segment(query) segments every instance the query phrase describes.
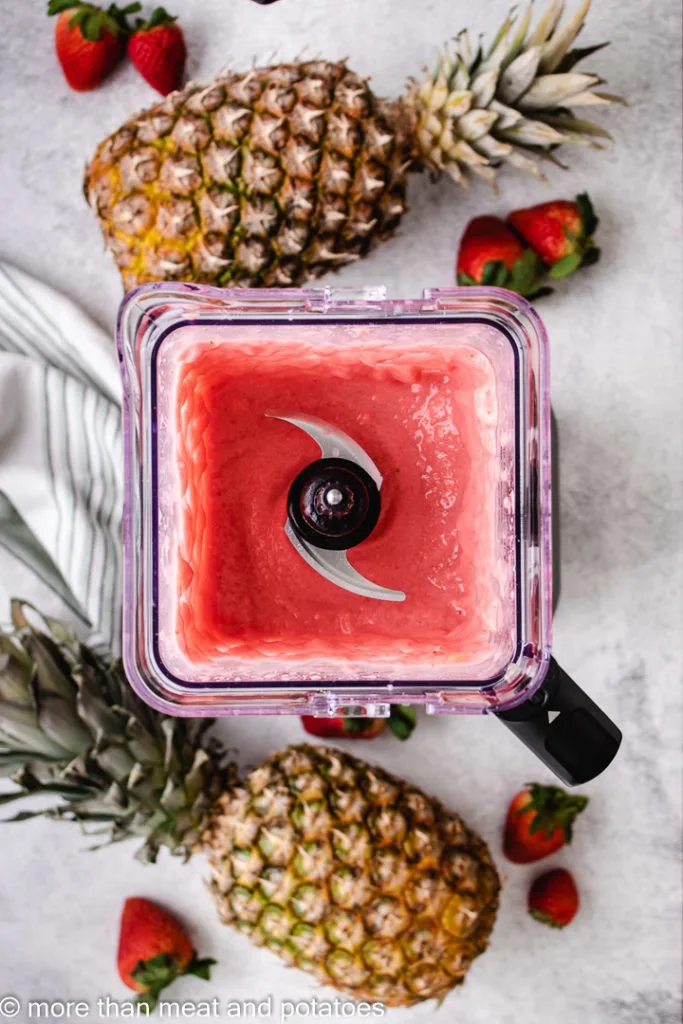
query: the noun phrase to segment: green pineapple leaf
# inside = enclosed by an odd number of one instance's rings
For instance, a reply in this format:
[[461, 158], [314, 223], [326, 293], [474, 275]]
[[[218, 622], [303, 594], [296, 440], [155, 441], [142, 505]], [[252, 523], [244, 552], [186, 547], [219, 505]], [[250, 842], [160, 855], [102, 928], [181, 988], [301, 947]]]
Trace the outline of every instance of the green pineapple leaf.
[[603, 43], [581, 48], [578, 47], [568, 51], [556, 69], [556, 73], [566, 73], [570, 71], [580, 62], [586, 58], [591, 56], [608, 46], [610, 42]]
[[48, 588], [54, 592], [75, 615], [87, 626], [91, 624], [84, 610], [74, 595], [59, 569], [48, 552], [29, 527], [9, 498], [4, 492], [0, 491], [0, 544], [14, 557], [34, 573]]

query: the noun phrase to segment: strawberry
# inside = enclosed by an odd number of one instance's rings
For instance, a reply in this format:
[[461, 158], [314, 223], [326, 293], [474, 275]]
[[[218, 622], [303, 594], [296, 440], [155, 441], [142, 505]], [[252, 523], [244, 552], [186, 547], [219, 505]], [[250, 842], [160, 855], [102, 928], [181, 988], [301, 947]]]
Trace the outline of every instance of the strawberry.
[[174, 17], [168, 14], [163, 7], [157, 7], [147, 22], [139, 20], [128, 44], [128, 54], [134, 66], [146, 81], [164, 96], [180, 88], [182, 84], [187, 53], [183, 34]]
[[533, 882], [528, 897], [528, 909], [533, 918], [552, 927], [563, 928], [574, 918], [579, 908], [579, 895], [573, 876], [565, 869], [556, 869], [542, 875]]
[[106, 11], [82, 0], [49, 0], [47, 13], [51, 16], [59, 15], [55, 31], [55, 45], [57, 57], [70, 87], [76, 91], [88, 91], [97, 87], [111, 72], [121, 59], [125, 50], [125, 40], [128, 30], [126, 15], [141, 9], [138, 3], [131, 4], [122, 10], [112, 3]]
[[414, 708], [402, 705], [392, 705], [389, 718], [358, 718], [338, 716], [330, 717], [301, 716], [303, 727], [310, 734], [321, 738], [354, 739], [368, 739], [373, 738], [383, 732], [388, 724], [394, 735], [401, 739], [407, 739], [415, 728], [416, 717]]
[[525, 247], [501, 219], [493, 216], [480, 216], [470, 221], [461, 240], [456, 267], [456, 277], [459, 285], [491, 285], [507, 288], [523, 296], [537, 298], [549, 291], [540, 287], [541, 263], [533, 251]]
[[557, 200], [531, 207], [514, 211], [507, 217], [507, 223], [534, 251], [549, 268], [549, 277], [556, 279], [566, 277], [581, 266], [587, 266], [597, 262], [601, 251], [596, 248], [592, 237], [599, 222], [587, 193], [582, 193], [576, 197], [575, 201]]
[[509, 860], [519, 864], [530, 863], [552, 854], [571, 841], [573, 822], [589, 801], [585, 796], [571, 796], [559, 787], [530, 783], [527, 788], [516, 795], [511, 802], [507, 814], [504, 836], [504, 851]]
[[124, 984], [142, 994], [137, 1000], [153, 1010], [160, 992], [179, 976], [191, 973], [208, 980], [214, 960], [208, 959], [198, 960], [185, 930], [169, 913], [147, 899], [141, 898], [128, 898], [125, 903], [122, 912], [117, 960], [118, 972]]

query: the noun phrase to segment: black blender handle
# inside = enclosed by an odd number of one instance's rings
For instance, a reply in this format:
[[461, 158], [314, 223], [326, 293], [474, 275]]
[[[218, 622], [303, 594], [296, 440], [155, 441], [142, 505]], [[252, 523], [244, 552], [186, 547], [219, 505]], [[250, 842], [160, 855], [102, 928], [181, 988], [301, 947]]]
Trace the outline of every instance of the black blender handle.
[[542, 685], [532, 697], [512, 710], [496, 713], [502, 722], [567, 785], [583, 784], [593, 779], [606, 769], [615, 757], [622, 739], [621, 731], [551, 657], [548, 671]]

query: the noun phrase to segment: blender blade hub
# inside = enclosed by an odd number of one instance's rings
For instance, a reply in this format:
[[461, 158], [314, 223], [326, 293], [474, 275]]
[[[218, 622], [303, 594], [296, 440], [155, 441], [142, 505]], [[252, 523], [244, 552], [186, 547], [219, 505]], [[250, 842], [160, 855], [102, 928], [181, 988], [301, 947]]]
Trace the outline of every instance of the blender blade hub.
[[296, 531], [307, 541], [317, 547], [330, 550], [346, 550], [364, 541], [376, 526], [380, 512], [380, 497], [379, 490], [370, 475], [360, 466], [347, 459], [319, 459], [304, 469], [293, 482], [288, 495], [288, 513]]

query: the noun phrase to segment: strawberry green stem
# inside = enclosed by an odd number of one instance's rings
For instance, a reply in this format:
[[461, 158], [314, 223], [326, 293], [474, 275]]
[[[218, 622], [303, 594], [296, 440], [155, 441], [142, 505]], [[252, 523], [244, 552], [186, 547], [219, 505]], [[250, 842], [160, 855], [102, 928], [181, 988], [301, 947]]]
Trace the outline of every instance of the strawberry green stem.
[[177, 17], [169, 14], [163, 7], [156, 7], [153, 11], [148, 20], [140, 19], [137, 20], [135, 28], [136, 31], [147, 31], [160, 26], [171, 25], [177, 21]]
[[48, 17], [58, 15], [66, 11], [73, 12], [73, 16], [69, 19], [69, 26], [73, 28], [79, 27], [83, 38], [89, 41], [96, 42], [100, 40], [104, 31], [114, 36], [127, 36], [131, 34], [132, 30], [127, 20], [128, 16], [141, 11], [141, 4], [137, 2], [131, 3], [122, 9], [112, 2], [106, 10], [84, 0], [49, 0], [47, 10]]
[[414, 730], [416, 723], [416, 712], [414, 707], [405, 705], [392, 705], [391, 708], [389, 722], [389, 728], [396, 737], [402, 740], [408, 739]]
[[178, 977], [185, 975], [194, 975], [205, 980], [210, 980], [210, 968], [217, 962], [210, 958], [199, 959], [195, 952], [190, 962], [186, 966], [181, 968], [177, 960], [168, 954], [164, 953], [146, 960], [141, 960], [132, 972], [133, 979], [147, 989], [135, 999], [137, 1004], [147, 1006], [150, 1013], [155, 1009], [160, 993]]
[[535, 816], [529, 827], [529, 833], [534, 834], [542, 831], [549, 837], [558, 826], [563, 830], [565, 843], [570, 843], [572, 838], [573, 825], [576, 818], [584, 809], [588, 803], [588, 798], [580, 795], [570, 795], [560, 787], [543, 785], [536, 783], [527, 783], [532, 801], [520, 809], [519, 813], [524, 814], [534, 810]]

